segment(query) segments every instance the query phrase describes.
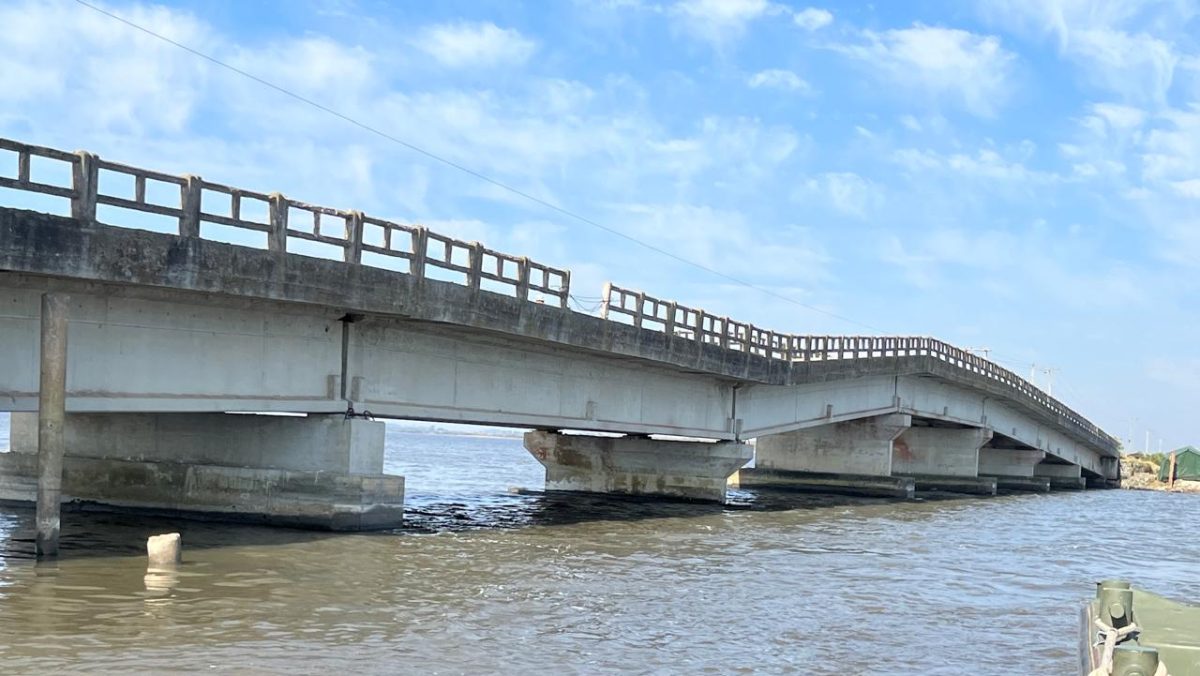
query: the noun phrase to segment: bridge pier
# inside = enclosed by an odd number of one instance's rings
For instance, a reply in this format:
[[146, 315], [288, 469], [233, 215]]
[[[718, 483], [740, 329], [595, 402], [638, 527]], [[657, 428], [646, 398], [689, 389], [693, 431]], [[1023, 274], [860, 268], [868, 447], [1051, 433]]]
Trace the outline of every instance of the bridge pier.
[[546, 469], [545, 487], [547, 491], [557, 491], [666, 497], [700, 501], [725, 502], [727, 479], [754, 456], [749, 444], [730, 442], [665, 441], [641, 437], [607, 437], [565, 434], [536, 430], [525, 433], [524, 446]]
[[[285, 416], [167, 413], [108, 413], [66, 415], [63, 498], [96, 508], [144, 510], [210, 518], [336, 530], [356, 530], [397, 526], [403, 517], [404, 477], [383, 475], [384, 423], [335, 415]], [[33, 486], [32, 439], [36, 439], [36, 414], [13, 413], [11, 428], [11, 453], [0, 454], [0, 500], [29, 501]]]
[[796, 490], [912, 498], [915, 490], [915, 481], [910, 477], [892, 476], [893, 443], [911, 424], [911, 416], [903, 414], [890, 414], [836, 423], [760, 437], [757, 441], [755, 467], [739, 472], [740, 486], [766, 486]]
[[1080, 465], [1042, 461], [1034, 467], [1034, 476], [1048, 478], [1050, 483], [1050, 488], [1057, 490], [1081, 490], [1087, 487]]
[[980, 449], [992, 439], [993, 431], [985, 428], [912, 426], [902, 432], [893, 442], [892, 473], [897, 476], [910, 476], [916, 481], [916, 490], [931, 490], [986, 495], [996, 495], [997, 483], [995, 477], [979, 476]]
[[1050, 482], [1048, 478], [1035, 476], [1035, 467], [1045, 459], [1045, 452], [1033, 449], [995, 448], [988, 445], [980, 449], [979, 462], [979, 475], [995, 477], [998, 489], [1040, 492], [1050, 491]]

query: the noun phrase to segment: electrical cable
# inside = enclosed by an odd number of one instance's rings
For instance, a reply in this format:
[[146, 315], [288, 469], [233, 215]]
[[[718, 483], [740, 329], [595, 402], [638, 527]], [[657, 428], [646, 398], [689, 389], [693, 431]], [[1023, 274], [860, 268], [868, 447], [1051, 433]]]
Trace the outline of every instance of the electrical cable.
[[343, 113], [172, 39], [84, 0], [75, 0], [76, 3], [185, 51], [191, 54], [342, 120], [350, 124], [473, 177], [565, 216], [631, 242], [656, 253], [739, 285], [823, 315], [881, 333], [885, 332], [872, 326], [803, 302], [683, 257], [569, 210], [496, 179], [355, 119]]

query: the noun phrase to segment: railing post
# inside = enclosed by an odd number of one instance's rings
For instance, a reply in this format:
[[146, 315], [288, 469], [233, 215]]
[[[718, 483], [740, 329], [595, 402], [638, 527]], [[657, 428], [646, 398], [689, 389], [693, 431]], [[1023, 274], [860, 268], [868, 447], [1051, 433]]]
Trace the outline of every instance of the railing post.
[[200, 219], [202, 195], [202, 179], [198, 176], [188, 175], [184, 177], [185, 183], [181, 188], [181, 214], [179, 222], [179, 235], [185, 237], [200, 237]]
[[530, 292], [530, 262], [528, 257], [520, 257], [518, 264], [518, 282], [516, 290], [517, 298], [523, 301], [528, 301]]
[[609, 307], [611, 300], [613, 289], [611, 282], [605, 282], [602, 292], [600, 317], [606, 320], [608, 319], [609, 311]]
[[745, 324], [745, 335], [743, 339], [743, 351], [747, 353], [752, 353], [754, 328], [753, 324]]
[[562, 278], [562, 285], [559, 291], [559, 297], [560, 307], [564, 310], [569, 310], [570, 308], [569, 302], [571, 274], [569, 270], [563, 270], [561, 274]]
[[411, 233], [412, 245], [412, 257], [410, 261], [409, 274], [418, 279], [423, 279], [425, 275], [425, 268], [428, 239], [428, 232], [426, 228], [422, 226], [415, 226]]
[[725, 349], [729, 348], [729, 317], [720, 317], [721, 326], [721, 330], [719, 334], [720, 346]]
[[704, 321], [707, 313], [701, 309], [696, 309], [696, 326], [695, 339], [699, 345], [703, 346], [705, 342], [705, 334]]
[[633, 325], [637, 328], [641, 328], [643, 323], [645, 296], [644, 292], [638, 292], [636, 299], [636, 304]]
[[360, 211], [350, 211], [345, 218], [345, 233], [344, 262], [356, 264], [361, 263], [363, 228], [364, 213]]
[[467, 282], [468, 287], [473, 291], [477, 291], [481, 288], [482, 276], [483, 248], [482, 244], [476, 241], [472, 241], [469, 246], [469, 269]]
[[668, 336], [674, 337], [675, 333], [676, 319], [676, 314], [678, 306], [676, 302], [670, 302], [667, 307], [667, 317], [665, 323], [665, 331]]
[[72, 218], [90, 223], [96, 220], [98, 185], [98, 171], [97, 156], [92, 153], [84, 151], [76, 152], [77, 159], [72, 166], [74, 196], [71, 204]]
[[276, 192], [269, 195], [269, 213], [268, 250], [273, 252], [286, 253], [289, 203], [287, 199], [283, 194]]

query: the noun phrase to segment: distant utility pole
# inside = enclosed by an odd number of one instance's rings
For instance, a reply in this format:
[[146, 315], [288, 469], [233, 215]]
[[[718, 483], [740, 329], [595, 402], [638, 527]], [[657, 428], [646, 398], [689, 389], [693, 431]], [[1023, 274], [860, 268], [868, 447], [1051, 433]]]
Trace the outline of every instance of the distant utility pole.
[[1048, 367], [1042, 371], [1046, 376], [1046, 385], [1045, 389], [1048, 395], [1052, 395], [1053, 379], [1054, 373], [1058, 372], [1060, 369]]
[[980, 347], [978, 348], [966, 348], [966, 351], [973, 353], [978, 353], [985, 359], [989, 359], [990, 352], [992, 351], [991, 348], [985, 347]]

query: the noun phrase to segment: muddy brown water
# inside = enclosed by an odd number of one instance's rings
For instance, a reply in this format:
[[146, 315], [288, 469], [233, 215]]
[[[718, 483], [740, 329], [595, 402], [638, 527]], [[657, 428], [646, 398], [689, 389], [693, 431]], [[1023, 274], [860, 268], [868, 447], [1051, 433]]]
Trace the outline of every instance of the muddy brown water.
[[[32, 511], [0, 506], [0, 673], [25, 673], [523, 673], [1075, 674], [1077, 606], [1100, 578], [1122, 577], [1181, 600], [1200, 600], [1200, 542], [1190, 528], [1200, 515], [1200, 496], [1122, 491], [905, 502], [734, 491], [731, 506], [712, 507], [541, 494], [540, 468], [515, 440], [402, 434], [388, 436], [388, 470], [408, 476], [407, 528], [387, 533], [345, 535], [69, 511], [64, 518], [62, 560], [38, 565], [32, 558]], [[147, 534], [182, 531], [186, 560], [175, 575], [146, 575], [143, 544]]]

